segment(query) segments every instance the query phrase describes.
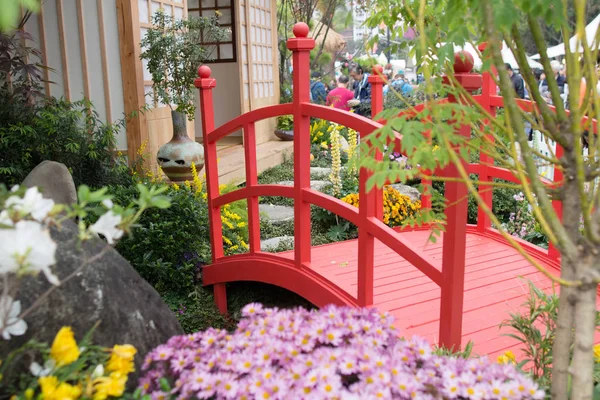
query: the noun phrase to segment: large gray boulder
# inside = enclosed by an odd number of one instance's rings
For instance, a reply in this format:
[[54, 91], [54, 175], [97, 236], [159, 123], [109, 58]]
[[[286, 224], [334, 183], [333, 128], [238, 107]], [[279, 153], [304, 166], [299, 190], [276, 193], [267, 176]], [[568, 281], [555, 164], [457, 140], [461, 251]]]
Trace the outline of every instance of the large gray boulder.
[[70, 172], [64, 164], [53, 161], [46, 160], [37, 165], [28, 175], [23, 182], [22, 185], [29, 188], [37, 186], [45, 198], [52, 199], [55, 203], [60, 204], [69, 205], [77, 203], [77, 193], [75, 185]]
[[[99, 321], [93, 337], [94, 344], [110, 347], [116, 344], [132, 344], [137, 348], [136, 363], [136, 373], [130, 377], [128, 386], [135, 385], [145, 354], [158, 345], [165, 342], [172, 336], [184, 333], [175, 315], [163, 301], [160, 296], [115, 249], [109, 247], [102, 256], [88, 265], [71, 280], [55, 289], [38, 308], [25, 318], [28, 328], [25, 335], [14, 337], [8, 341], [0, 340], [0, 359], [4, 359], [10, 351], [22, 345], [31, 338], [50, 344], [61, 326], [71, 326], [78, 341]], [[84, 263], [85, 260], [99, 254], [108, 245], [99, 238], [89, 241], [79, 248], [76, 236], [77, 229], [74, 223], [70, 222], [65, 223], [60, 231], [54, 230], [51, 235], [58, 245], [56, 257], [57, 263], [53, 270], [62, 281]], [[27, 277], [23, 279], [18, 296], [22, 303], [22, 309], [26, 310], [35, 300], [51, 286], [41, 273], [38, 277]]]
[[397, 184], [391, 184], [390, 186], [395, 189], [402, 194], [408, 196], [412, 202], [414, 202], [418, 200], [420, 200], [421, 194], [417, 188], [406, 185], [399, 183], [395, 183]]

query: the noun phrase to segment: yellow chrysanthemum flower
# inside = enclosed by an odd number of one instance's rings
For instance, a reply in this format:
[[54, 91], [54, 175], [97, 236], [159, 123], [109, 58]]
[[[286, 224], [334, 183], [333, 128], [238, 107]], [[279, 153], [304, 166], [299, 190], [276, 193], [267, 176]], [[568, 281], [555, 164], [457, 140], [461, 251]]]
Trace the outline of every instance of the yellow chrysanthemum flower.
[[44, 400], [73, 400], [78, 399], [81, 395], [81, 389], [77, 387], [64, 382], [59, 382], [57, 377], [54, 376], [40, 377], [38, 381], [41, 391], [41, 398]]
[[54, 340], [51, 348], [50, 355], [55, 361], [58, 367], [68, 365], [75, 361], [79, 358], [80, 351], [74, 338], [74, 335], [71, 327], [62, 327], [57, 334]]
[[499, 356], [497, 360], [499, 364], [512, 364], [516, 363], [516, 358], [513, 352], [509, 350], [502, 354], [504, 355]]
[[124, 391], [127, 380], [127, 376], [118, 372], [113, 372], [107, 377], [99, 377], [94, 380], [94, 387], [95, 391], [93, 397], [94, 400], [106, 400], [109, 396], [114, 397], [118, 397], [122, 395]]
[[123, 374], [127, 374], [135, 370], [133, 361], [134, 357], [137, 352], [136, 348], [131, 345], [128, 344], [124, 345], [115, 345], [112, 351], [111, 356], [106, 365], [107, 371], [112, 372], [118, 372]]

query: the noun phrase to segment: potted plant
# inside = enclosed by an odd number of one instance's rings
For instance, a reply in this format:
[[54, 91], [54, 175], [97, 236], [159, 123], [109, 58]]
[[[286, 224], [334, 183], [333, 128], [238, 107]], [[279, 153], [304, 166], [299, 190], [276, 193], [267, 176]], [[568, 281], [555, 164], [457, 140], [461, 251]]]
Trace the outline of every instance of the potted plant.
[[[199, 65], [210, 59], [215, 44], [224, 37], [226, 31], [218, 26], [217, 17], [191, 17], [185, 20], [178, 20], [160, 10], [153, 15], [153, 27], [149, 29], [141, 42], [142, 50], [141, 58], [147, 61], [147, 68], [152, 76], [154, 94], [157, 101], [170, 107], [173, 124], [173, 137], [169, 142], [160, 147], [157, 155], [158, 163], [172, 182], [180, 182], [193, 179], [191, 169], [193, 162], [198, 171], [204, 166], [204, 154], [202, 145], [187, 136], [186, 118], [193, 121], [195, 110], [195, 88], [193, 84]], [[213, 43], [207, 46], [202, 43]]]
[[284, 141], [289, 141], [293, 140], [293, 119], [292, 115], [284, 115], [277, 118], [277, 128], [274, 132], [276, 136], [280, 139]]

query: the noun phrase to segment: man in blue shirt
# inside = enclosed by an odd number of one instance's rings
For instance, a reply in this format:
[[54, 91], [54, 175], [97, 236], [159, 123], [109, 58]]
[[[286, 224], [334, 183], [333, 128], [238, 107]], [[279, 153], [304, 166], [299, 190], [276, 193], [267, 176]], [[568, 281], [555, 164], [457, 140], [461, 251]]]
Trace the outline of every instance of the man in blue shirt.
[[318, 104], [325, 104], [327, 95], [327, 89], [325, 85], [321, 80], [321, 73], [316, 71], [311, 74], [311, 79], [310, 87], [311, 101], [312, 101]]
[[368, 79], [369, 74], [365, 73], [363, 69], [360, 65], [356, 65], [350, 68], [349, 74], [354, 81], [354, 100], [349, 100], [348, 105], [358, 114], [364, 116], [369, 117], [371, 112], [371, 85]]

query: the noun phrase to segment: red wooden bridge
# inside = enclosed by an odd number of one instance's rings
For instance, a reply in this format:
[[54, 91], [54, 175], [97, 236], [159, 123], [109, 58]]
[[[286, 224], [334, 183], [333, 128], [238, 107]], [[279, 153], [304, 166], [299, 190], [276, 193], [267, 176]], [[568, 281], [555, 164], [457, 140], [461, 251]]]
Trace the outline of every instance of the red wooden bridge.
[[[212, 90], [217, 86], [208, 67], [202, 66], [195, 84], [200, 91], [213, 260], [203, 273], [204, 285], [213, 285], [216, 303], [222, 313], [227, 311], [226, 283], [236, 281], [261, 281], [291, 290], [319, 307], [331, 303], [354, 306], [372, 306], [395, 315], [401, 335], [420, 335], [449, 348], [456, 348], [470, 340], [475, 341], [475, 353], [495, 355], [515, 346], [515, 340], [502, 335], [499, 326], [508, 316], [508, 312], [518, 310], [528, 295], [527, 279], [546, 291], [552, 288], [552, 282], [520, 254], [491, 226], [489, 218], [480, 209], [476, 226], [467, 225], [467, 190], [464, 184], [449, 181], [445, 187], [447, 223], [445, 232], [435, 244], [428, 241], [430, 232], [426, 228], [398, 231], [382, 223], [382, 195], [380, 190], [365, 191], [368, 171], [360, 170], [359, 209], [310, 188], [310, 117], [320, 118], [355, 129], [363, 138], [382, 126], [378, 122], [350, 113], [309, 103], [309, 53], [315, 41], [307, 37], [309, 30], [305, 24], [297, 24], [294, 28], [295, 37], [289, 40], [288, 47], [293, 53], [293, 102], [254, 110], [238, 117], [214, 129]], [[255, 136], [255, 121], [291, 114], [294, 120], [294, 186], [258, 185]], [[260, 247], [259, 196], [282, 196], [294, 199], [294, 251], [276, 254], [262, 252]], [[246, 186], [233, 192], [219, 195], [216, 143], [230, 134], [243, 129], [245, 148]], [[249, 253], [224, 257], [222, 238], [221, 208], [224, 204], [245, 199], [248, 207]], [[311, 205], [321, 206], [358, 226], [358, 239], [311, 247]], [[469, 70], [457, 72], [457, 79], [470, 91], [481, 88], [483, 93], [474, 98], [492, 114], [503, 105], [503, 98], [496, 95], [492, 76], [475, 74]], [[519, 182], [508, 170], [496, 167], [482, 152], [480, 163], [467, 166], [470, 172], [477, 174], [482, 182], [496, 178]], [[551, 247], [549, 251], [520, 240], [528, 255], [558, 275], [559, 263], [558, 253]], [[372, 116], [382, 110], [383, 77], [374, 73], [368, 77], [372, 87]], [[491, 209], [493, 192], [485, 189], [480, 194]], [[455, 167], [447, 167], [441, 174], [459, 177]], [[458, 133], [469, 136], [471, 127], [465, 126]], [[554, 182], [562, 181], [561, 171], [555, 170]], [[423, 196], [423, 207], [430, 207], [430, 199]], [[562, 204], [556, 201], [554, 205], [560, 214]], [[522, 107], [531, 109], [531, 103], [521, 102]], [[558, 147], [556, 156], [561, 157], [563, 151]]]

